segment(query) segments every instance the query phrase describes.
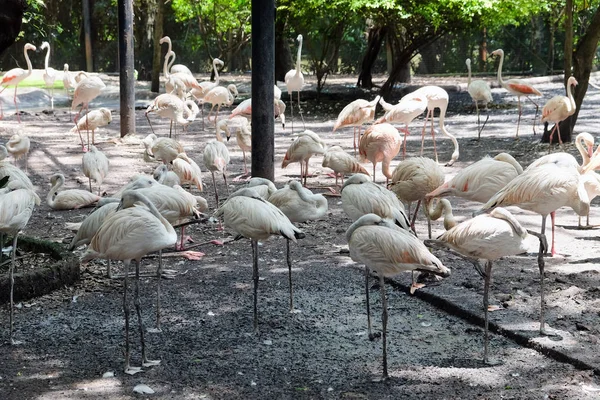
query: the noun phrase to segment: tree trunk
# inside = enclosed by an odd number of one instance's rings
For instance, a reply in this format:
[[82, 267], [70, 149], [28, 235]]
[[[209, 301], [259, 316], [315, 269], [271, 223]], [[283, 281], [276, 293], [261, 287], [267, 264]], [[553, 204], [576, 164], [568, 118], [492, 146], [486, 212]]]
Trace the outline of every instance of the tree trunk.
[[367, 89], [371, 89], [373, 87], [372, 76], [372, 68], [376, 60], [382, 45], [383, 41], [386, 36], [388, 29], [385, 25], [382, 27], [373, 27], [369, 29], [367, 48], [361, 66], [361, 71], [358, 78], [357, 86]]
[[287, 18], [287, 12], [283, 11], [279, 11], [276, 16], [275, 27], [275, 77], [276, 81], [284, 81], [286, 72], [294, 68], [294, 59], [293, 61], [288, 39], [288, 32], [286, 32]]
[[568, 79], [571, 75], [572, 66], [573, 44], [573, 0], [567, 0], [565, 7], [565, 27], [564, 60], [564, 84], [566, 85]]
[[160, 39], [163, 37], [163, 24], [164, 6], [162, 0], [158, 0], [156, 6], [156, 15], [154, 23], [153, 40], [153, 53], [152, 74], [151, 91], [158, 93], [160, 89], [160, 75], [162, 64]]
[[[561, 134], [561, 138], [563, 142], [571, 142], [571, 134], [576, 123], [577, 117], [589, 84], [589, 79], [600, 37], [600, 8], [598, 8], [592, 18], [585, 33], [581, 38], [573, 55], [573, 76], [577, 79], [578, 84], [575, 88], [574, 95], [576, 106], [575, 112], [572, 116], [561, 122], [559, 126]], [[545, 133], [542, 138], [542, 142], [546, 143], [549, 141], [548, 134]], [[554, 135], [555, 139], [558, 136]]]

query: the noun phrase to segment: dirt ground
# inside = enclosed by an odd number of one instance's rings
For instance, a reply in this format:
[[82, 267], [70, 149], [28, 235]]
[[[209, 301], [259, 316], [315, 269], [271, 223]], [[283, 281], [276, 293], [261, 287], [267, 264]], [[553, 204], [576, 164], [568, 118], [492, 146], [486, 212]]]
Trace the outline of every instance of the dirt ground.
[[[600, 284], [597, 230], [577, 230], [577, 216], [566, 207], [557, 212], [557, 249], [561, 255], [547, 260], [547, 323], [558, 335], [552, 339], [538, 336], [539, 280], [533, 239], [528, 254], [501, 260], [494, 267], [491, 302], [503, 308], [491, 314], [492, 329], [499, 333], [491, 336], [491, 356], [502, 363], [493, 367], [482, 363], [483, 331], [477, 323], [483, 314], [481, 300], [483, 281], [470, 264], [443, 253], [436, 253], [452, 271], [452, 275], [438, 285], [427, 286], [412, 296], [405, 291], [411, 275], [401, 275], [387, 287], [390, 320], [388, 324], [388, 360], [391, 379], [384, 383], [373, 381], [381, 375], [381, 341], [367, 339], [363, 267], [349, 259], [344, 233], [351, 222], [341, 208], [340, 197], [330, 197], [327, 218], [299, 225], [307, 236], [292, 247], [296, 313], [289, 314], [285, 241], [274, 237], [260, 245], [259, 335], [252, 332], [252, 267], [250, 243], [245, 239], [218, 246], [207, 242], [214, 238], [228, 240], [232, 233], [218, 231], [213, 223], [191, 225], [187, 231], [206, 255], [198, 262], [176, 257], [166, 259], [166, 266], [180, 273], [172, 280], [162, 280], [162, 331], [146, 333], [150, 356], [163, 362], [131, 377], [122, 373], [123, 350], [122, 282], [105, 278], [106, 264], [101, 260], [82, 267], [82, 280], [77, 284], [19, 304], [16, 311], [15, 334], [24, 344], [9, 346], [7, 322], [0, 325], [0, 399], [115, 399], [144, 398], [177, 399], [319, 398], [334, 399], [597, 399], [600, 395], [598, 341], [600, 333]], [[451, 102], [445, 123], [460, 143], [460, 159], [451, 167], [443, 167], [447, 179], [466, 166], [488, 154], [508, 151], [524, 166], [549, 151], [532, 132], [535, 108], [525, 101], [519, 141], [514, 140], [517, 112], [516, 99], [494, 85], [494, 104], [480, 142], [476, 141], [477, 123], [462, 77], [431, 81], [416, 78], [412, 85], [437, 84], [448, 88]], [[21, 105], [23, 123], [19, 125], [11, 108], [12, 96], [4, 95], [5, 118], [0, 123], [0, 143], [20, 129], [30, 137], [29, 173], [42, 199], [49, 192], [49, 176], [60, 171], [66, 176], [66, 188], [88, 188], [81, 169], [81, 150], [77, 135], [69, 132], [72, 125], [65, 94], [56, 93], [54, 113], [46, 111], [48, 99], [43, 90], [24, 90]], [[152, 96], [143, 82], [137, 88], [136, 134], [122, 141], [110, 141], [119, 136], [118, 91], [115, 77], [102, 76], [109, 88], [90, 106], [111, 108], [114, 122], [95, 133], [99, 148], [109, 156], [111, 167], [102, 189], [110, 196], [135, 174], [152, 173], [157, 164], [144, 162], [140, 140], [151, 132], [142, 110]], [[352, 95], [372, 99], [375, 94], [353, 90], [354, 79], [329, 79], [322, 100], [308, 94], [302, 104], [306, 128], [315, 131], [330, 145], [339, 144], [352, 152], [352, 128], [332, 133], [333, 121]], [[64, 224], [81, 221], [91, 210], [53, 211], [44, 202], [35, 212], [23, 234], [67, 244], [73, 235]], [[177, 137], [189, 155], [201, 165], [210, 215], [216, 207], [211, 178], [202, 162], [203, 145], [215, 136], [213, 127], [198, 120]], [[280, 169], [285, 151], [293, 139], [289, 110], [285, 130], [276, 122], [276, 186], [299, 176], [299, 164]], [[597, 134], [596, 116], [600, 101], [600, 93], [590, 88], [575, 130]], [[144, 278], [140, 283], [145, 328], [154, 327], [156, 279]], [[321, 165], [321, 156], [310, 161], [309, 185], [324, 193], [335, 182]], [[227, 143], [232, 159], [229, 169], [229, 192], [244, 184], [232, 180], [243, 172], [242, 154], [234, 140]], [[544, 95], [541, 103], [564, 91], [559, 80], [535, 79], [536, 86]], [[424, 119], [414, 120], [407, 148], [409, 157], [419, 155], [419, 133]], [[540, 216], [515, 208], [509, 208], [527, 228], [540, 231]], [[377, 285], [370, 288], [375, 330], [381, 327], [381, 303]], [[477, 204], [451, 198], [457, 219], [467, 219]], [[225, 76], [224, 83], [236, 81], [242, 98], [250, 96], [249, 76]], [[449, 160], [453, 145], [441, 133], [437, 142], [440, 162]], [[140, 364], [136, 319], [132, 317], [132, 365]], [[155, 131], [162, 136], [168, 135], [168, 124], [151, 116]], [[137, 396], [132, 389], [142, 382], [157, 393]], [[420, 217], [416, 227], [420, 238], [426, 238], [427, 226]], [[600, 212], [594, 200], [590, 216], [591, 223], [599, 222]], [[154, 270], [156, 257], [143, 260], [143, 270]], [[429, 136], [425, 143], [425, 156], [434, 156]], [[0, 307], [0, 320], [8, 322], [8, 306]], [[443, 232], [442, 222], [433, 222], [434, 237]], [[227, 196], [222, 179], [217, 179], [219, 194]], [[307, 92], [315, 89], [315, 80], [307, 77]], [[303, 127], [296, 115], [294, 133]], [[432, 301], [423, 301], [430, 295], [448, 302]], [[578, 154], [571, 143], [563, 150]], [[377, 181], [384, 182], [378, 165]], [[231, 110], [221, 110], [221, 119]]]

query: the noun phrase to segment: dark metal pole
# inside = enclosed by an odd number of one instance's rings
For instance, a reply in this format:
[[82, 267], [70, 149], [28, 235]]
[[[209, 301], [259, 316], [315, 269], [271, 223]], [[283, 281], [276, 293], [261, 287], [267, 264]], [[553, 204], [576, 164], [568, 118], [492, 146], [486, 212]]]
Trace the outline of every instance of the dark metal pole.
[[252, 146], [251, 169], [252, 176], [274, 180], [274, 86], [275, 82], [274, 75], [274, 30], [275, 8], [274, 0], [252, 0]]
[[92, 45], [91, 44], [91, 13], [89, 4], [89, 0], [82, 0], [82, 11], [83, 17], [84, 35], [85, 51], [86, 67], [86, 71], [89, 72], [93, 71]]
[[118, 0], [119, 40], [119, 51], [120, 95], [121, 137], [135, 132], [135, 90], [134, 64], [133, 29], [133, 0]]

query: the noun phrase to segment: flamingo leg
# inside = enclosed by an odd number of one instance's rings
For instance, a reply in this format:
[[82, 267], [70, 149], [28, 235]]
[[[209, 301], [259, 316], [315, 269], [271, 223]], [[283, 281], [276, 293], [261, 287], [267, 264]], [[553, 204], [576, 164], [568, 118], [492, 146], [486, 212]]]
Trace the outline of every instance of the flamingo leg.
[[215, 172], [211, 170], [211, 172], [213, 183], [214, 188], [215, 192], [215, 201], [216, 199], [217, 209], [219, 204], [218, 193], [215, 178], [214, 173]]
[[488, 354], [489, 340], [489, 317], [488, 319], [489, 311], [489, 290], [491, 278], [492, 268], [492, 262], [488, 260], [485, 267], [484, 286], [484, 295], [483, 299], [484, 315], [484, 355], [483, 360], [485, 364], [489, 364]]
[[17, 97], [17, 91], [18, 85], [15, 86], [14, 98], [14, 102], [16, 110], [16, 113], [19, 124], [21, 123], [20, 116], [17, 104], [17, 100], [16, 95]]
[[423, 155], [424, 147], [424, 142], [425, 132], [427, 124], [430, 114], [432, 115], [432, 119], [433, 117], [432, 112], [433, 111], [428, 109], [422, 131], [422, 136], [421, 151], [420, 155], [422, 156]]
[[87, 139], [87, 149], [89, 149], [90, 143], [90, 139], [89, 124], [89, 120], [87, 119], [87, 115], [89, 112], [88, 104], [86, 103], [85, 107], [86, 109], [86, 121]]
[[368, 332], [368, 336], [369, 340], [373, 341], [374, 340], [381, 335], [379, 334], [373, 334], [372, 331], [372, 327], [370, 311], [370, 306], [369, 283], [369, 269], [365, 264], [365, 286], [366, 302], [367, 316]]
[[91, 178], [88, 177], [89, 185], [90, 192], [94, 193], [92, 191], [92, 189]]
[[301, 117], [303, 124], [303, 129], [306, 130], [302, 112], [300, 102], [300, 91], [297, 91], [298, 98], [297, 102], [299, 113]]
[[286, 257], [288, 268], [288, 272], [289, 294], [289, 299], [290, 313], [294, 312], [293, 300], [293, 296], [292, 273], [292, 262], [290, 248], [290, 240], [286, 238], [286, 251], [287, 257]]
[[[144, 328], [143, 321], [141, 313], [141, 304], [139, 296], [139, 277], [140, 261], [136, 260], [135, 284], [134, 299], [134, 303], [138, 320], [139, 333], [140, 337], [141, 348], [142, 358], [142, 366], [147, 367], [156, 365], [160, 364], [160, 360], [150, 360], [147, 358], [145, 341], [144, 334]], [[159, 279], [160, 282], [160, 276]]]
[[382, 379], [385, 380], [389, 377], [388, 373], [387, 362], [387, 324], [388, 320], [387, 303], [384, 278], [383, 274], [380, 274], [379, 278], [380, 282], [381, 295], [382, 301], [382, 337], [383, 359], [382, 364], [383, 366]]
[[538, 266], [540, 273], [540, 334], [544, 335], [548, 334], [545, 328], [545, 298], [544, 294], [545, 290], [544, 285], [544, 267], [545, 269], [544, 253], [547, 249], [545, 247], [543, 238], [545, 239], [544, 233], [545, 231], [546, 216], [543, 216], [542, 227], [542, 233], [540, 236], [540, 243], [538, 255]]
[[147, 111], [145, 114], [148, 121], [148, 122], [153, 134], [155, 134], [155, 133], [152, 126], [151, 122], [148, 116], [148, 115]]
[[550, 213], [551, 221], [552, 235], [551, 254], [553, 257], [557, 254], [555, 250], [555, 213], [554, 211]]
[[156, 331], [161, 331], [160, 324], [160, 303], [161, 287], [161, 283], [162, 277], [161, 279], [162, 269], [162, 250], [159, 250], [159, 255], [157, 273], [157, 286], [156, 309], [156, 320], [155, 327]]
[[10, 275], [10, 304], [9, 327], [9, 335], [11, 344], [16, 345], [20, 343], [14, 339], [14, 274], [16, 254], [18, 233], [14, 235], [11, 254]]
[[251, 240], [252, 249], [253, 255], [253, 325], [255, 334], [258, 334], [258, 321], [257, 304], [258, 284], [259, 280], [258, 261], [258, 244], [256, 240]]
[[518, 113], [519, 111], [518, 117], [517, 130], [516, 134], [515, 139], [518, 140], [520, 121], [522, 113], [521, 103], [520, 100], [520, 96], [517, 96], [518, 100]]
[[173, 121], [171, 118], [170, 123], [169, 138], [171, 138], [172, 133]]
[[294, 127], [293, 110], [293, 92], [291, 92], [290, 94], [289, 92], [290, 100], [291, 118], [291, 125], [292, 135], [294, 131]]
[[130, 308], [127, 296], [128, 288], [128, 281], [130, 260], [124, 260], [124, 271], [123, 292], [124, 290], [123, 299], [123, 307], [125, 319], [125, 365], [124, 372], [131, 375], [141, 371], [141, 367], [130, 367], [130, 356], [129, 333], [129, 326]]
[[536, 112], [534, 118], [533, 127], [533, 131], [534, 135], [536, 134], [535, 127], [537, 117], [539, 110], [539, 104], [534, 101], [528, 96], [525, 97], [532, 102], [536, 107]]
[[372, 181], [375, 182], [375, 176], [376, 166], [376, 162], [374, 162], [373, 165], [373, 176]]
[[406, 150], [407, 138], [409, 134], [408, 126], [406, 123], [405, 130], [404, 140], [403, 147], [403, 161], [406, 157]]
[[415, 227], [415, 223], [417, 215], [421, 202], [421, 200], [418, 200], [413, 217], [411, 221], [411, 229], [415, 232], [416, 232]]
[[434, 150], [434, 154], [436, 163], [438, 163], [438, 158], [436, 145], [435, 138], [435, 134], [433, 116], [433, 109], [431, 112], [431, 131], [433, 146]]

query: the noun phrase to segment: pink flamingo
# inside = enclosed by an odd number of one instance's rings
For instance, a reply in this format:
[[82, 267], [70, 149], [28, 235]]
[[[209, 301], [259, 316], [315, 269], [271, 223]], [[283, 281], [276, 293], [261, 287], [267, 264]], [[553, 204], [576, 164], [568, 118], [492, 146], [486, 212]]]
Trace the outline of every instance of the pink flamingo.
[[[17, 91], [19, 83], [31, 75], [32, 71], [32, 65], [28, 55], [27, 51], [30, 50], [36, 51], [36, 47], [30, 43], [26, 43], [24, 47], [24, 56], [26, 60], [28, 68], [27, 70], [20, 68], [15, 68], [10, 70], [3, 76], [0, 85], [4, 87], [0, 91], [1, 94], [8, 85], [15, 85], [14, 100], [18, 122], [21, 123], [19, 112], [16, 99]], [[0, 100], [0, 119], [3, 118], [2, 102]]]

